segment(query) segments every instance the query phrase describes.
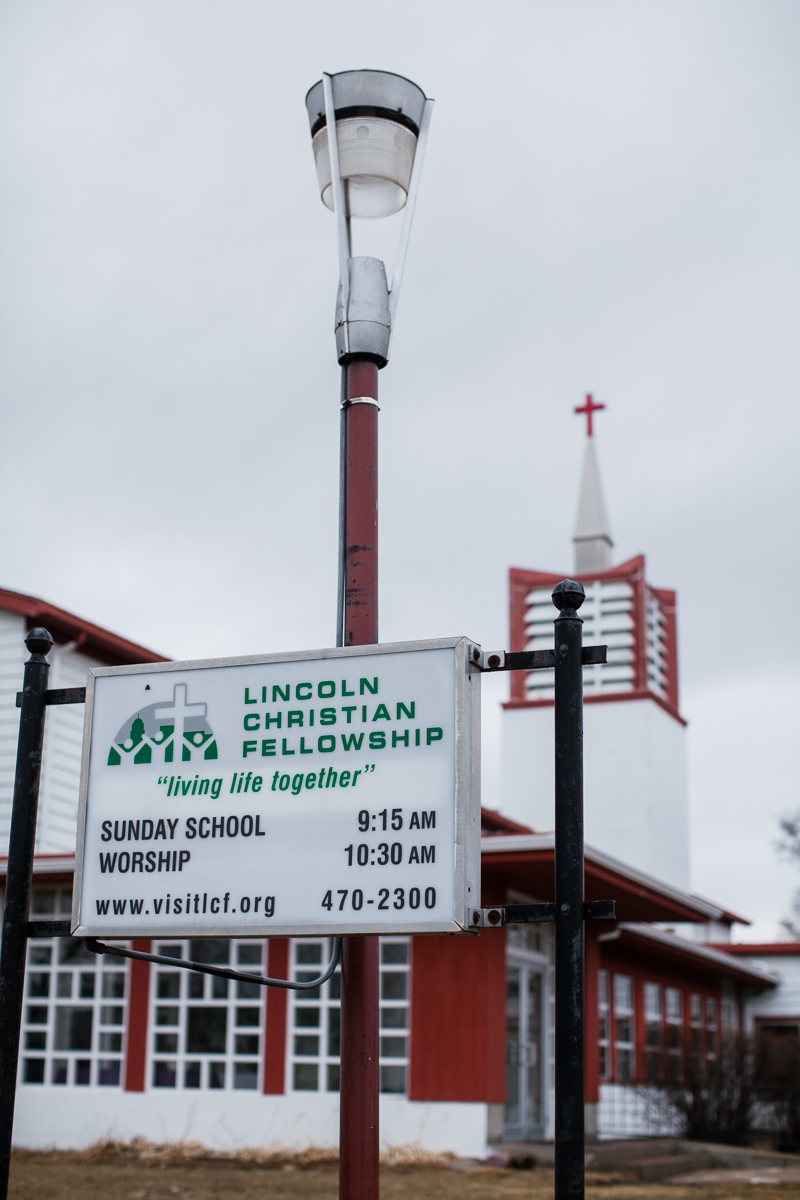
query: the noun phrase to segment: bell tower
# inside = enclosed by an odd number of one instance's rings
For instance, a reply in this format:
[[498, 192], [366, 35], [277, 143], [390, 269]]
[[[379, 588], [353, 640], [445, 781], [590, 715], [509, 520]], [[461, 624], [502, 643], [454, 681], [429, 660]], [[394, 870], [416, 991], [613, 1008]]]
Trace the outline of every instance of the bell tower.
[[[594, 403], [591, 394], [576, 412], [586, 416], [586, 441], [574, 539], [575, 576], [584, 586], [587, 598], [579, 613], [584, 620], [583, 644], [608, 644], [608, 663], [584, 668], [585, 812], [586, 842], [594, 848], [683, 889], [689, 887], [689, 838], [685, 724], [679, 712], [675, 592], [648, 584], [643, 554], [612, 566], [613, 543], [602, 491], [592, 416], [606, 406]], [[503, 756], [502, 813], [543, 832], [554, 828], [553, 713], [553, 671], [512, 672], [510, 697], [503, 707]], [[513, 651], [552, 648], [555, 611], [549, 595], [564, 573], [514, 568], [509, 571], [510, 647]]]

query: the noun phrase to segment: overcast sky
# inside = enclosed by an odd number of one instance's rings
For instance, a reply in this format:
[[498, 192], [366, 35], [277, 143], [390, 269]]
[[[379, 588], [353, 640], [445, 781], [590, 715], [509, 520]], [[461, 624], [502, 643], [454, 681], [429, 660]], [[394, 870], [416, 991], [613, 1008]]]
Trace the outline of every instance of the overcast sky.
[[[337, 274], [334, 220], [319, 201], [303, 95], [323, 72], [370, 66], [406, 74], [437, 100], [390, 365], [381, 375], [381, 640], [466, 634], [491, 647], [507, 644], [507, 568], [512, 565], [568, 572], [584, 432], [572, 410], [588, 390], [609, 406], [595, 421], [617, 561], [644, 551], [650, 583], [678, 589], [682, 710], [689, 721], [694, 888], [757, 921], [745, 937], [772, 937], [800, 874], [775, 856], [778, 815], [798, 806], [798, 566], [800, 6], [793, 0], [574, 2], [279, 3], [272, 0], [7, 0], [0, 11], [0, 207], [1, 585], [45, 598], [175, 658], [329, 646], [334, 635], [339, 380], [332, 329]], [[484, 803], [499, 804], [499, 706], [508, 682], [495, 677], [484, 689]], [[396, 221], [356, 230], [356, 253], [392, 254]]]

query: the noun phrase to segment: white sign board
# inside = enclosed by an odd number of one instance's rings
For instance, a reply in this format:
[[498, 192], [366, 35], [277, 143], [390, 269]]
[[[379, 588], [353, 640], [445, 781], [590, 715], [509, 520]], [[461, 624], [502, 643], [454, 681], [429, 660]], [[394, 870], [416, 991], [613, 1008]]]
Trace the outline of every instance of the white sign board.
[[474, 644], [463, 638], [234, 659], [92, 669], [88, 680], [72, 933], [78, 936], [255, 936], [460, 931], [468, 927], [467, 909], [479, 903], [479, 672], [470, 665]]

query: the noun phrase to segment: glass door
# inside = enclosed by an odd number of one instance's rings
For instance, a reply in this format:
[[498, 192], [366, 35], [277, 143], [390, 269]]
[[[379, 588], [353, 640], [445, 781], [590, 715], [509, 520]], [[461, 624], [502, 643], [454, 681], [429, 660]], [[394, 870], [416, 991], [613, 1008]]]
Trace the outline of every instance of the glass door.
[[543, 1082], [543, 1054], [544, 972], [541, 966], [509, 961], [507, 965], [507, 1094], [505, 1110], [505, 1138], [509, 1141], [526, 1141], [541, 1140], [544, 1135]]

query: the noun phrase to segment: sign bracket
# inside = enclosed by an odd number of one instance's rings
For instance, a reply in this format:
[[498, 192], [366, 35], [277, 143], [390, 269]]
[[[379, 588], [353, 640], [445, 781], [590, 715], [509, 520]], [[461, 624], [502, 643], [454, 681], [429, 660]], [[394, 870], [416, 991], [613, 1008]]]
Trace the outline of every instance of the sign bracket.
[[[86, 697], [86, 687], [78, 687], [77, 688], [49, 689], [45, 692], [44, 704], [48, 706], [78, 703], [85, 703]], [[16, 692], [16, 707], [21, 709], [24, 692]]]
[[[473, 662], [481, 670], [487, 673], [499, 671], [549, 669], [555, 669], [555, 651], [551, 649], [518, 652], [502, 651], [481, 651], [477, 647], [473, 649]], [[581, 666], [607, 664], [607, 645], [581, 646]]]
[[[530, 903], [488, 907], [472, 909], [470, 928], [488, 927], [501, 927], [514, 924], [549, 923], [556, 920], [556, 907], [554, 903]], [[583, 902], [583, 920], [616, 920], [615, 901], [595, 900]]]

